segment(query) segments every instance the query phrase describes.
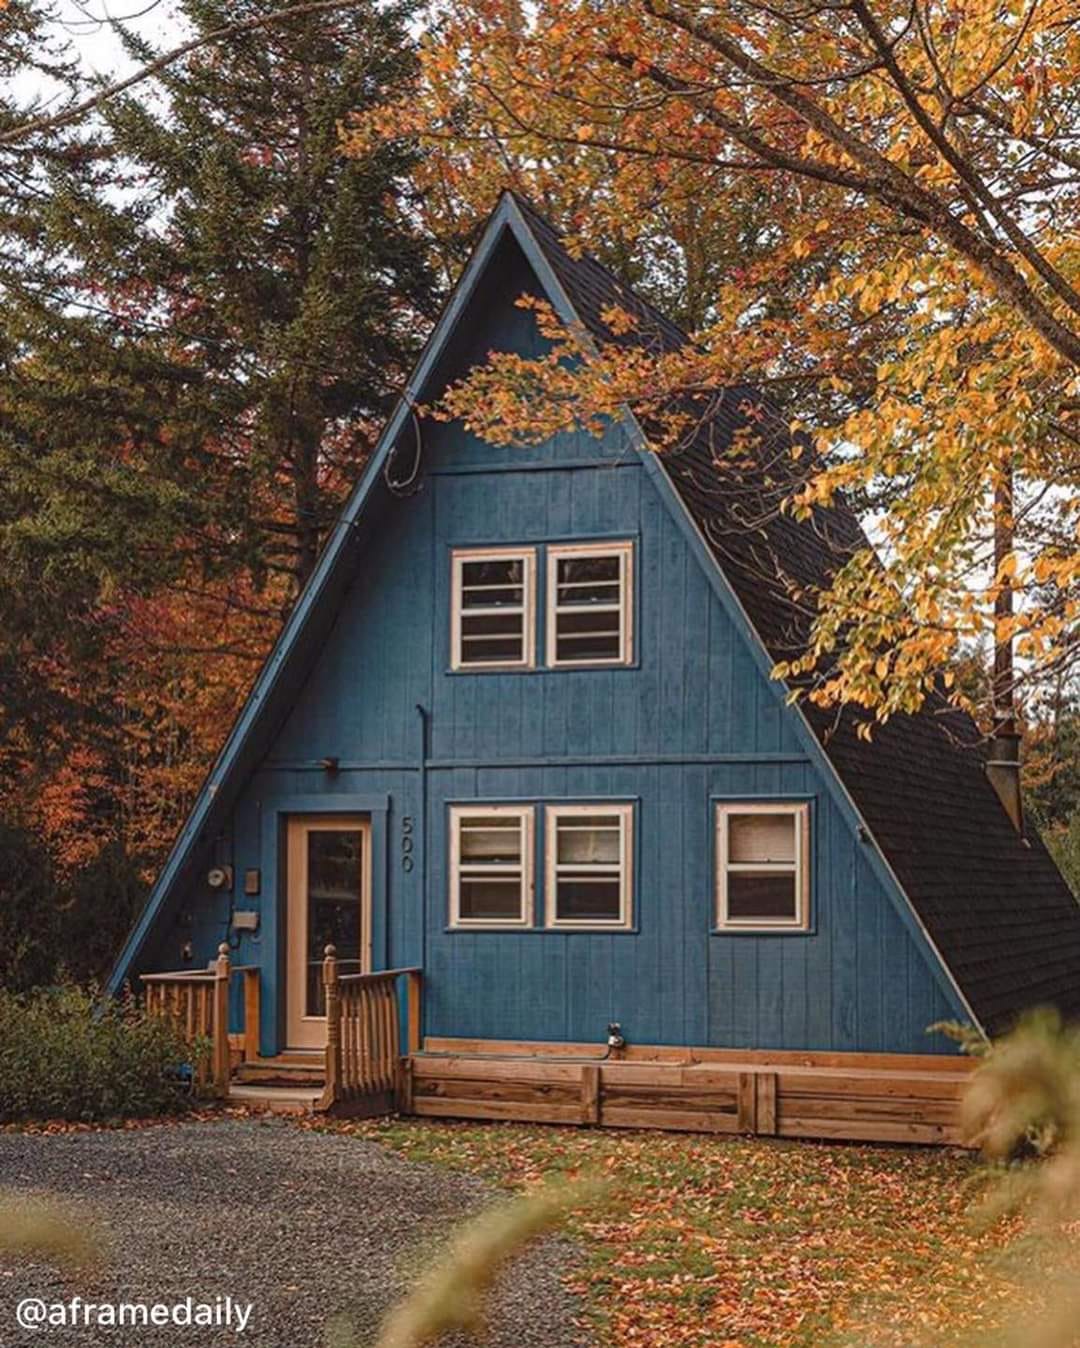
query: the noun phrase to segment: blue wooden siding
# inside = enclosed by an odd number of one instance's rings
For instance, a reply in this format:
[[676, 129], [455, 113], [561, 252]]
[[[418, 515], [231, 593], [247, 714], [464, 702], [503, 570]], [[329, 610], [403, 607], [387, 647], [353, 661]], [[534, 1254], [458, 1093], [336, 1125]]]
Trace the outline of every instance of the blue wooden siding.
[[[329, 635], [274, 742], [238, 797], [229, 829], [208, 847], [237, 871], [235, 906], [261, 908], [261, 931], [243, 936], [235, 958], [264, 966], [263, 1051], [278, 1049], [281, 990], [277, 839], [271, 821], [297, 800], [341, 809], [346, 797], [387, 797], [390, 804], [378, 867], [377, 964], [423, 964], [426, 979], [425, 1031], [427, 1035], [595, 1041], [618, 1019], [631, 1042], [768, 1048], [927, 1051], [946, 1046], [924, 1034], [931, 1021], [962, 1014], [932, 953], [902, 919], [869, 850], [836, 802], [831, 778], [809, 758], [790, 711], [764, 676], [747, 640], [726, 612], [627, 436], [615, 427], [603, 441], [567, 434], [536, 449], [495, 450], [451, 427], [427, 425], [421, 491], [387, 503]], [[448, 931], [447, 806], [453, 800], [586, 800], [597, 796], [635, 801], [634, 931], [625, 933]], [[449, 673], [449, 552], [453, 546], [627, 537], [635, 540], [635, 666], [626, 669]], [[713, 932], [713, 800], [743, 798], [805, 798], [812, 803], [812, 929], [808, 934], [720, 935]], [[176, 968], [179, 942], [190, 938], [201, 963], [228, 931], [230, 904], [195, 886], [179, 910], [159, 926], [151, 963]], [[466, 364], [490, 348], [531, 347], [533, 324], [510, 303], [522, 286], [520, 276], [484, 318], [467, 315], [452, 358]], [[542, 910], [542, 819], [537, 816], [537, 911]], [[242, 896], [245, 869], [261, 870], [262, 894]], [[543, 560], [540, 556], [537, 651], [543, 653]], [[332, 755], [341, 765], [332, 778], [318, 764]]]

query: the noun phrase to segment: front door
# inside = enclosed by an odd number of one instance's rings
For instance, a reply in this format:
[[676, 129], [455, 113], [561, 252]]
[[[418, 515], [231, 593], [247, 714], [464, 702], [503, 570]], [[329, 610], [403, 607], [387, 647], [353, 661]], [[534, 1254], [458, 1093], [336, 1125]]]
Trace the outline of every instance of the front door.
[[371, 965], [370, 867], [370, 823], [366, 817], [338, 815], [291, 816], [287, 825], [287, 1045], [297, 1049], [323, 1049], [326, 1041], [325, 1001], [322, 980], [322, 963], [327, 943], [336, 946], [339, 973], [369, 972]]

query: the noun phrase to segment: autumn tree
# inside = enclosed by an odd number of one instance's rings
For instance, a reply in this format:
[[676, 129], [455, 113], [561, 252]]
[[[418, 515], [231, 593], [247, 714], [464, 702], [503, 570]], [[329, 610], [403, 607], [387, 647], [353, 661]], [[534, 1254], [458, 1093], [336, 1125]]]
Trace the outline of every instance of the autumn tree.
[[[427, 151], [423, 173], [469, 202], [490, 201], [508, 170], [570, 204], [562, 219], [579, 246], [594, 247], [615, 234], [647, 242], [654, 223], [679, 204], [690, 209], [703, 238], [736, 237], [749, 215], [765, 245], [719, 278], [692, 340], [680, 351], [628, 356], [625, 342], [590, 344], [552, 329], [555, 360], [495, 362], [452, 393], [446, 408], [487, 437], [511, 444], [631, 409], [678, 434], [675, 409], [750, 380], [811, 437], [793, 443], [805, 466], [779, 508], [797, 511], [870, 488], [882, 505], [875, 526], [878, 554], [858, 549], [819, 592], [796, 597], [812, 609], [805, 656], [780, 668], [823, 705], [859, 704], [879, 718], [921, 706], [949, 664], [988, 637], [997, 651], [986, 720], [1008, 721], [1015, 693], [1076, 665], [1080, 608], [1077, 477], [1080, 466], [1077, 91], [1080, 11], [1054, 0], [859, 0], [682, 4], [674, 0], [548, 0], [533, 9], [509, 0], [462, 0], [436, 11], [416, 87], [393, 113], [359, 118], [351, 143], [358, 153], [389, 131], [420, 136]], [[577, 208], [592, 180], [603, 185], [588, 209]]]

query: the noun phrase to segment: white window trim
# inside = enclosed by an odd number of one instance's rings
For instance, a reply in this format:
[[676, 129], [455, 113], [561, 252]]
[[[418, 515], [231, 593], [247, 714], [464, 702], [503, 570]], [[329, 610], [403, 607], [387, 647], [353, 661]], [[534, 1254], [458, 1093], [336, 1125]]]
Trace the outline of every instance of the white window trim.
[[[501, 805], [478, 802], [450, 806], [450, 927], [469, 929], [518, 929], [532, 927], [534, 920], [534, 829], [535, 807], [531, 805]], [[520, 916], [515, 919], [482, 919], [462, 917], [460, 910], [461, 859], [460, 854], [460, 820], [477, 816], [492, 816], [518, 819], [520, 823], [522, 846], [522, 863], [520, 869]]]
[[[536, 665], [536, 549], [532, 547], [454, 548], [451, 553], [451, 670], [466, 672], [492, 670], [534, 669]], [[522, 592], [523, 652], [521, 660], [462, 661], [462, 596], [464, 564], [477, 561], [507, 561], [522, 561], [523, 567]]]
[[[545, 804], [545, 893], [546, 927], [580, 931], [604, 931], [627, 930], [633, 926], [633, 847], [634, 807], [631, 803], [612, 805], [604, 802], [574, 804]], [[620, 891], [620, 913], [617, 919], [608, 920], [586, 919], [560, 919], [557, 915], [557, 886], [559, 871], [557, 860], [557, 829], [559, 820], [574, 816], [612, 815], [620, 820], [620, 854], [619, 869]]]
[[[730, 801], [715, 804], [715, 852], [716, 864], [715, 887], [716, 927], [717, 931], [806, 931], [810, 924], [810, 806], [808, 802], [765, 801], [749, 802]], [[795, 863], [774, 863], [771, 868], [784, 873], [794, 870], [795, 880], [796, 918], [732, 918], [728, 916], [727, 879], [732, 870], [754, 870], [771, 869], [764, 863], [734, 863], [729, 861], [730, 820], [733, 815], [757, 814], [787, 814], [795, 817]]]
[[[634, 634], [633, 630], [634, 544], [630, 539], [622, 541], [551, 545], [547, 548], [546, 591], [546, 663], [551, 668], [592, 668], [626, 666], [633, 662]], [[603, 658], [559, 660], [557, 639], [558, 591], [558, 561], [579, 556], [618, 556], [620, 560], [620, 654], [616, 659]]]

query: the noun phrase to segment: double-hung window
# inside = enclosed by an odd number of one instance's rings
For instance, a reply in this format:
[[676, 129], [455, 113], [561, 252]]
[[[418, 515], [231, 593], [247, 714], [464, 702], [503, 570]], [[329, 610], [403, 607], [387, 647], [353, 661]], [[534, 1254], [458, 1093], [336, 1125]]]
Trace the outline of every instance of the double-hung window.
[[597, 543], [551, 546], [547, 552], [547, 665], [552, 667], [573, 666], [627, 665], [633, 661], [632, 603], [633, 575], [633, 544], [628, 541], [613, 543]]
[[[489, 929], [530, 927], [542, 924], [548, 928], [626, 930], [632, 928], [633, 804], [495, 804], [469, 803], [450, 807], [450, 922], [452, 927]], [[537, 809], [543, 809], [545, 820], [544, 876], [545, 914], [534, 914], [534, 823]]]
[[511, 927], [531, 925], [533, 918], [533, 806], [477, 805], [451, 807], [450, 824], [451, 926]]
[[535, 582], [536, 554], [533, 548], [455, 550], [452, 554], [452, 576], [451, 667], [455, 669], [533, 668], [535, 664]]
[[546, 806], [546, 895], [548, 927], [627, 928], [632, 924], [632, 898], [631, 887], [633, 844], [632, 835], [633, 807], [629, 805], [574, 804]]
[[747, 930], [806, 929], [809, 924], [809, 805], [805, 803], [760, 803], [723, 803], [716, 806], [716, 899], [718, 928], [725, 930]]

